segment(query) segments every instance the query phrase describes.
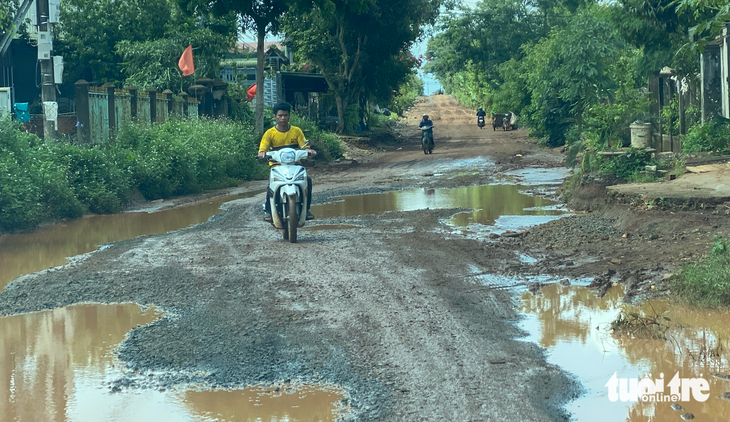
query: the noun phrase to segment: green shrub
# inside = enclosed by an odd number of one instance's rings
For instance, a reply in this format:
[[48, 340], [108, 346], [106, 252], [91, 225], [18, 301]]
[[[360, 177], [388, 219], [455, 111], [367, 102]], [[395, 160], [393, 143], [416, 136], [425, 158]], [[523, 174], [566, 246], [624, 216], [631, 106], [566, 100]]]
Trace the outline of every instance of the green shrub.
[[645, 166], [650, 165], [656, 165], [656, 162], [651, 158], [649, 154], [644, 151], [639, 149], [629, 148], [626, 154], [614, 156], [600, 166], [599, 173], [612, 174], [622, 179], [626, 180], [637, 179], [639, 171], [644, 170]]
[[290, 124], [301, 128], [310, 144], [318, 153], [318, 157], [327, 161], [342, 157], [343, 147], [342, 142], [338, 136], [331, 132], [320, 130], [314, 122], [300, 117], [297, 113], [292, 113], [291, 117]]
[[711, 248], [709, 256], [692, 263], [684, 265], [680, 273], [673, 282], [673, 289], [679, 296], [706, 306], [717, 307], [730, 305], [730, 239], [716, 236]]
[[131, 175], [118, 156], [123, 152], [109, 148], [78, 146], [60, 143], [53, 146], [53, 159], [66, 168], [68, 172], [68, 182], [71, 186], [77, 198], [85, 208], [94, 213], [107, 214], [121, 211], [127, 203], [132, 189], [132, 182]]
[[76, 198], [72, 188], [68, 185], [68, 172], [64, 165], [55, 160], [55, 153], [53, 148], [34, 135], [26, 133], [19, 124], [3, 119], [0, 123], [0, 230], [5, 231], [31, 228], [50, 218], [79, 217], [84, 211], [83, 205]]
[[235, 185], [238, 180], [247, 180], [264, 177], [266, 168], [254, 160], [260, 139], [251, 125], [221, 120], [192, 119], [190, 120], [172, 120], [160, 125], [149, 125], [131, 124], [121, 130], [115, 142], [117, 148], [126, 150], [134, 182], [145, 198], [156, 199], [199, 192], [201, 190]]
[[730, 120], [717, 116], [705, 124], [696, 125], [690, 128], [687, 135], [682, 138], [682, 149], [685, 153], [708, 152], [722, 152], [727, 150], [730, 139]]

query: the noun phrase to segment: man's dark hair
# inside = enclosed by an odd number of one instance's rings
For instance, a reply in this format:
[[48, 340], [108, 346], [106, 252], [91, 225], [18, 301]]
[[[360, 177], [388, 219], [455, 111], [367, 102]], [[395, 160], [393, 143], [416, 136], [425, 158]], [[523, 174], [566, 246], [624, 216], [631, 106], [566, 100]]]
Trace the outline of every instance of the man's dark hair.
[[273, 108], [273, 112], [275, 116], [280, 110], [282, 111], [286, 111], [287, 113], [291, 113], [291, 104], [290, 104], [286, 102], [281, 102], [283, 103], [277, 103]]

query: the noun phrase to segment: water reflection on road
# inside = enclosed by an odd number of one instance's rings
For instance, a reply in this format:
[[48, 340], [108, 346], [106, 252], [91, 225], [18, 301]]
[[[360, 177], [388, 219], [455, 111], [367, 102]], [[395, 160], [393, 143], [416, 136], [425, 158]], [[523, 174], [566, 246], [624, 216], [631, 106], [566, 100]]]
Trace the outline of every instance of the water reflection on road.
[[[711, 376], [712, 373], [729, 374], [730, 342], [730, 315], [722, 312], [692, 309], [659, 301], [644, 304], [639, 309], [622, 304], [623, 292], [620, 286], [612, 287], [603, 298], [598, 298], [594, 292], [584, 287], [552, 284], [542, 288], [540, 295], [525, 293], [522, 297], [521, 309], [527, 316], [520, 326], [530, 333], [526, 340], [535, 342], [548, 350], [548, 361], [576, 375], [588, 390], [585, 395], [569, 405], [568, 409], [578, 421], [603, 420], [626, 420], [632, 422], [649, 422], [680, 421], [680, 414], [691, 413], [699, 420], [715, 422], [726, 421], [730, 411], [730, 401], [719, 398], [720, 394], [730, 390], [730, 382]], [[703, 377], [710, 383], [710, 398], [705, 402], [692, 401], [679, 403], [685, 410], [674, 411], [668, 403], [638, 403], [611, 402], [608, 398], [608, 389], [605, 385], [615, 372], [619, 378], [642, 378], [647, 375], [656, 380], [663, 372], [666, 385], [678, 371], [680, 377], [689, 378]], [[644, 339], [614, 338], [609, 331], [609, 325], [624, 307], [633, 312], [643, 312], [649, 315], [667, 315], [673, 327], [667, 333], [668, 341]]]
[[322, 387], [285, 385], [278, 393], [271, 388], [251, 388], [229, 391], [159, 390], [144, 388], [111, 393], [109, 383], [122, 377], [123, 373], [114, 360], [112, 351], [124, 338], [128, 331], [140, 325], [146, 325], [161, 317], [162, 313], [153, 308], [143, 311], [135, 304], [86, 304], [0, 318], [0, 421], [86, 422], [108, 421], [123, 422], [152, 421], [158, 422], [259, 421], [334, 421], [340, 413], [340, 401], [346, 397], [340, 390]]
[[93, 215], [44, 227], [30, 233], [0, 235], [0, 289], [4, 288], [8, 283], [22, 275], [65, 264], [67, 258], [93, 251], [103, 244], [133, 238], [138, 236], [160, 234], [183, 228], [206, 221], [212, 216], [220, 212], [220, 206], [226, 202], [255, 195], [261, 192], [257, 191], [244, 194], [218, 197], [183, 206], [152, 213], [140, 212], [106, 215]]
[[311, 206], [311, 211], [318, 218], [340, 217], [383, 213], [389, 211], [408, 211], [429, 209], [467, 208], [473, 211], [456, 214], [450, 223], [459, 226], [467, 226], [472, 223], [491, 225], [502, 216], [555, 216], [563, 215], [568, 212], [556, 207], [557, 202], [542, 197], [529, 195], [521, 192], [523, 187], [519, 185], [484, 185], [445, 189], [422, 189], [395, 191], [373, 194], [347, 196], [339, 197], [335, 202]]

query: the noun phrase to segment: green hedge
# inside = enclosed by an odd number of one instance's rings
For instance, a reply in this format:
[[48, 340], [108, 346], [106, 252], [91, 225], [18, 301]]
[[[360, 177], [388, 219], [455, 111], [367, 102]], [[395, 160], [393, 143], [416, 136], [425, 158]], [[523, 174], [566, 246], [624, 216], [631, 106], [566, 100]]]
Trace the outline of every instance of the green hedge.
[[239, 181], [266, 177], [266, 167], [259, 164], [255, 159], [259, 138], [252, 127], [246, 124], [217, 120], [199, 119], [201, 120], [175, 120], [159, 125], [127, 125], [119, 134], [113, 146], [126, 152], [126, 163], [139, 190], [147, 199], [156, 199], [199, 192], [204, 189], [218, 188], [234, 185]]
[[0, 231], [5, 232], [31, 228], [45, 221], [62, 218], [76, 218], [86, 212], [103, 213], [118, 212], [125, 207], [133, 191], [137, 188], [148, 200], [198, 192], [202, 190], [236, 185], [239, 181], [266, 177], [268, 169], [254, 159], [259, 140], [252, 127], [246, 124], [202, 119], [171, 121], [161, 125], [130, 125], [121, 130], [117, 138], [107, 144], [94, 146], [74, 145], [63, 142], [45, 142], [34, 135], [26, 133], [19, 124], [8, 120], [0, 120]]
[[[250, 122], [202, 119], [172, 120], [160, 125], [132, 124], [125, 126], [112, 141], [102, 145], [75, 145], [61, 141], [45, 142], [34, 135], [26, 133], [18, 123], [0, 119], [0, 233], [31, 228], [45, 221], [63, 218], [76, 218], [87, 212], [100, 213], [113, 213], [123, 210], [136, 189], [148, 200], [195, 193], [205, 190], [237, 185], [241, 180], [266, 179], [269, 167], [254, 159], [261, 139]], [[335, 134], [321, 131], [311, 122], [293, 116], [292, 123], [302, 128], [321, 159], [331, 160], [342, 156], [342, 143]]]

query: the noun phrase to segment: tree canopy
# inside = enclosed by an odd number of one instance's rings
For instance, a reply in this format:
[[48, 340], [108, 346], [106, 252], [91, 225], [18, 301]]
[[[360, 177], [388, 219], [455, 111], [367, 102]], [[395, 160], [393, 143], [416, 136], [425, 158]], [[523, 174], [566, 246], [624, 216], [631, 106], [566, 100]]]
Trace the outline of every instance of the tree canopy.
[[423, 26], [434, 23], [438, 13], [438, 8], [444, 3], [440, 0], [319, 0], [311, 10], [296, 9], [286, 17], [284, 29], [287, 42], [293, 46], [300, 57], [316, 65], [323, 74], [331, 91], [335, 93], [339, 119], [338, 131], [345, 131], [346, 111], [349, 105], [371, 95], [383, 97], [407, 80], [409, 73], [413, 71], [415, 63], [408, 49], [422, 34]]

